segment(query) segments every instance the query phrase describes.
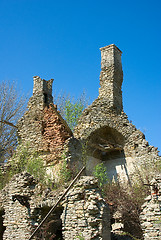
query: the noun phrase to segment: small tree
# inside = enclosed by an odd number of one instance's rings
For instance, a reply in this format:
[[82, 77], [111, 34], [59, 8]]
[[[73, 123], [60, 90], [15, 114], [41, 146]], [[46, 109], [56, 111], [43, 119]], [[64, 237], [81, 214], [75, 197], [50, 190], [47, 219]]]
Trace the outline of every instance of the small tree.
[[59, 111], [60, 111], [61, 116], [65, 119], [68, 125], [71, 129], [72, 130], [74, 129], [78, 122], [79, 117], [81, 116], [82, 112], [88, 105], [89, 100], [87, 98], [85, 92], [80, 96], [80, 97], [76, 99], [65, 93], [61, 93], [56, 96], [55, 94], [54, 98], [54, 102], [57, 106]]
[[107, 176], [106, 171], [107, 171], [103, 163], [98, 163], [100, 164], [97, 164], [93, 173], [94, 176], [98, 178], [99, 185], [103, 192], [103, 188], [105, 184], [105, 182], [106, 184], [108, 179]]
[[19, 89], [16, 86], [14, 82], [4, 81], [3, 80], [0, 84], [0, 163], [1, 163], [7, 160], [12, 154], [13, 150], [15, 147], [17, 143], [16, 128], [12, 126], [6, 124], [6, 122], [9, 122], [15, 125], [24, 112], [26, 107], [26, 103], [27, 97], [20, 93]]

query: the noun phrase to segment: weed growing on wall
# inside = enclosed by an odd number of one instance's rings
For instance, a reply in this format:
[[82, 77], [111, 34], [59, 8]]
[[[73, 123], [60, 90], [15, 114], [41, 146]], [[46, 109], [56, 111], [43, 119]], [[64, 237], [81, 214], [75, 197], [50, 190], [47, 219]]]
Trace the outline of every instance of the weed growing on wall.
[[23, 171], [26, 171], [31, 174], [38, 180], [41, 182], [44, 182], [45, 180], [46, 172], [44, 166], [44, 161], [39, 157], [38, 153], [33, 150], [30, 150], [29, 146], [28, 144], [24, 146], [22, 145], [18, 146], [18, 147], [15, 154], [14, 153], [13, 159], [11, 162], [11, 170], [10, 170], [12, 173], [13, 174], [19, 173]]
[[150, 194], [149, 193], [149, 188], [141, 183], [143, 182], [133, 181], [131, 186], [130, 187], [128, 183], [121, 184], [119, 180], [114, 182], [110, 181], [107, 177], [107, 171], [103, 163], [101, 163], [96, 165], [93, 175], [98, 178], [99, 184], [99, 186], [102, 191], [104, 198], [109, 205], [111, 209], [111, 216], [118, 211], [121, 217], [120, 218], [121, 223], [123, 223], [124, 227], [124, 232], [127, 232], [133, 236], [133, 239], [137, 239], [142, 237], [142, 231], [141, 229], [139, 216], [141, 211], [141, 207], [144, 202], [145, 197]]
[[59, 183], [63, 183], [61, 184], [68, 182], [71, 178], [71, 170], [68, 168], [67, 161], [68, 160], [64, 159], [61, 165], [60, 172], [59, 171], [59, 176], [60, 178]]
[[32, 175], [40, 182], [44, 184], [46, 184], [46, 178], [47, 180], [46, 171], [44, 167], [44, 161], [39, 157], [38, 153], [33, 150], [30, 150], [29, 145], [27, 144], [25, 145], [19, 145], [15, 153], [10, 161], [10, 164], [7, 171], [3, 175], [0, 171], [0, 177], [2, 180], [2, 188], [10, 180], [12, 176], [18, 173], [20, 173], [24, 171], [26, 171]]
[[85, 240], [85, 239], [81, 233], [77, 236], [77, 239], [81, 240]]
[[59, 187], [64, 185], [64, 183], [66, 183], [70, 181], [72, 177], [72, 172], [69, 168], [67, 162], [66, 156], [66, 152], [64, 149], [64, 152], [62, 154], [60, 163], [59, 167], [60, 166], [59, 168], [58, 177], [57, 181], [55, 181], [54, 186], [54, 188], [59, 188]]
[[142, 236], [142, 231], [141, 229], [139, 216], [141, 211], [141, 207], [144, 202], [145, 197], [149, 194], [148, 191], [149, 189], [145, 186], [136, 182], [131, 185], [133, 186], [129, 186], [128, 183], [120, 184], [120, 182], [119, 181], [115, 182], [110, 182], [110, 181], [103, 186], [104, 197], [106, 201], [106, 202], [110, 204], [111, 211], [111, 215], [112, 217], [113, 213], [119, 212], [120, 218], [119, 220], [124, 226], [123, 232], [127, 232], [133, 236], [135, 240], [135, 238], [141, 238]]

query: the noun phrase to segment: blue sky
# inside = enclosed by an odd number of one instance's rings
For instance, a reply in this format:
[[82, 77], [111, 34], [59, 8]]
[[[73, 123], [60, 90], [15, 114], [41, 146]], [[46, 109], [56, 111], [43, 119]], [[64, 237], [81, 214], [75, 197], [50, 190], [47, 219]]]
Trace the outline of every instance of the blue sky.
[[137, 128], [144, 132], [146, 137], [150, 144], [156, 146], [161, 152], [161, 144], [160, 140], [161, 130], [161, 100], [160, 102], [161, 83], [161, 0], [155, 0], [151, 1], [145, 0], [126, 1], [90, 0], [73, 1], [37, 0], [0, 0], [0, 81], [5, 80], [16, 81], [24, 92], [32, 94], [33, 81], [32, 77], [36, 75], [47, 80], [51, 78], [55, 79], [53, 86], [54, 91], [59, 92], [61, 90], [77, 97], [85, 90], [92, 102], [98, 96], [100, 65], [101, 58], [99, 48], [113, 43], [119, 47], [122, 52], [122, 61], [124, 74], [123, 93], [124, 110]]

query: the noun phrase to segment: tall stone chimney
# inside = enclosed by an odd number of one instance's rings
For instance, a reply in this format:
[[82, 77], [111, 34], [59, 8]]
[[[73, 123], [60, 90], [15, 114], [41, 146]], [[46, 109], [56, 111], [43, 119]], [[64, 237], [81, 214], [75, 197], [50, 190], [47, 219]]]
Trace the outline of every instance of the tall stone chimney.
[[108, 99], [108, 106], [114, 108], [118, 108], [116, 109], [122, 110], [123, 107], [122, 102], [122, 93], [121, 86], [122, 88], [123, 75], [121, 59], [122, 52], [113, 44], [110, 45], [102, 48], [100, 48], [101, 52], [101, 67], [100, 82], [99, 97]]

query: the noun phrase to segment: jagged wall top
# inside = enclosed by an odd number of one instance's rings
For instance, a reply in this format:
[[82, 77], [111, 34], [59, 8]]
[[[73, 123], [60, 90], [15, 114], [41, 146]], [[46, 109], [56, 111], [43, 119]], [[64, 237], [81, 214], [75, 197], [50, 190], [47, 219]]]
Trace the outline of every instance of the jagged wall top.
[[47, 81], [43, 79], [42, 79], [38, 76], [34, 76], [33, 79], [34, 83], [33, 92], [34, 95], [36, 92], [42, 92], [47, 94], [52, 95], [52, 89], [53, 79], [51, 79]]
[[49, 81], [40, 78], [39, 76], [34, 76], [33, 79], [34, 84], [33, 91], [33, 95], [30, 99], [28, 104], [28, 108], [30, 108], [34, 106], [38, 107], [40, 109], [44, 109], [45, 106], [49, 106], [50, 103], [53, 103], [52, 90], [53, 79], [47, 80]]

